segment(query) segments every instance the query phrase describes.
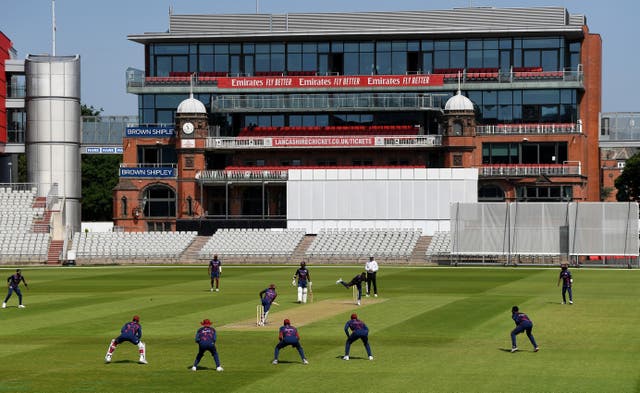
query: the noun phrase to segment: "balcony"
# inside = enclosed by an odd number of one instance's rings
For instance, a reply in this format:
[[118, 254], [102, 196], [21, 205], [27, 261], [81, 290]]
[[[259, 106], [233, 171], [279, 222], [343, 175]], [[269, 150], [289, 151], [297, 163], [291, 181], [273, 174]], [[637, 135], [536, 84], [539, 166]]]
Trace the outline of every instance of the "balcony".
[[288, 169], [264, 168], [255, 167], [257, 168], [230, 169], [224, 170], [204, 170], [197, 172], [196, 177], [197, 181], [202, 184], [213, 183], [224, 183], [228, 182], [239, 183], [237, 182], [248, 183], [275, 182], [286, 182], [288, 179]]
[[282, 136], [260, 137], [221, 137], [207, 138], [205, 146], [206, 150], [236, 150], [259, 149], [296, 149], [315, 148], [386, 148], [425, 148], [438, 147], [442, 145], [442, 135], [407, 135], [385, 136], [361, 135], [319, 135], [317, 136]]
[[547, 176], [581, 176], [581, 162], [573, 161], [567, 161], [562, 164], [496, 164], [484, 165], [479, 167], [479, 177], [524, 177]]
[[576, 123], [567, 123], [533, 124], [508, 124], [486, 125], [476, 127], [476, 135], [497, 135], [532, 134], [578, 134], [582, 133], [582, 122]]
[[[253, 91], [260, 90], [275, 90], [300, 91], [308, 89], [321, 90], [344, 91], [358, 87], [371, 89], [392, 87], [396, 90], [416, 90], [427, 91], [442, 90], [443, 85], [449, 90], [460, 82], [469, 87], [477, 88], [481, 85], [487, 88], [502, 88], [494, 85], [517, 84], [524, 87], [533, 82], [537, 86], [547, 82], [553, 85], [566, 86], [569, 82], [571, 87], [583, 87], [583, 68], [579, 64], [576, 69], [556, 70], [545, 70], [541, 67], [511, 67], [508, 71], [495, 68], [458, 68], [434, 69], [432, 73], [423, 73], [419, 71], [407, 71], [405, 75], [328, 75], [315, 72], [310, 75], [300, 75], [295, 72], [267, 72], [252, 74], [234, 74], [223, 72], [203, 72], [199, 73], [173, 72], [166, 76], [146, 76], [144, 71], [131, 68], [127, 70], [126, 77], [127, 92], [136, 94], [150, 92], [187, 92], [191, 83], [197, 92], [223, 91], [228, 92], [241, 89]], [[402, 81], [398, 83], [367, 86], [357, 84], [351, 85], [350, 80], [359, 78], [395, 78]], [[327, 83], [328, 78], [347, 79], [346, 83]], [[431, 75], [432, 82], [411, 82], [416, 78], [428, 80]], [[298, 83], [301, 77], [305, 83]]]

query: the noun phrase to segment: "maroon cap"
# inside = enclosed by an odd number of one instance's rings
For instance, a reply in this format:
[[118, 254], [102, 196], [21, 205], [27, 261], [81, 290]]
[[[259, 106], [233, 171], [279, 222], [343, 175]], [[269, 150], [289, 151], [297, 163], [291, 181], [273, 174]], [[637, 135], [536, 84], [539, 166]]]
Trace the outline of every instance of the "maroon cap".
[[132, 319], [133, 321], [138, 322], [139, 322], [140, 318], [138, 315], [134, 315]]
[[210, 327], [211, 325], [211, 321], [208, 319], [204, 319], [201, 323], [202, 326]]
[[354, 314], [351, 314], [351, 319], [357, 319], [358, 317], [356, 313], [352, 313]]
[[283, 324], [286, 325], [290, 325], [290, 320], [288, 319], [284, 319]]
[[274, 285], [273, 283], [269, 285], [270, 290], [271, 289], [275, 289], [275, 283]]

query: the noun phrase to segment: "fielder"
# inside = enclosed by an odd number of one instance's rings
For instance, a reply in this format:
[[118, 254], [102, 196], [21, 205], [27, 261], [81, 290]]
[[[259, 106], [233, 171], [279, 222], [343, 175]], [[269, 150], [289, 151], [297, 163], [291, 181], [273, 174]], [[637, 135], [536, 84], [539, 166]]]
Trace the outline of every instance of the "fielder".
[[219, 260], [217, 255], [214, 255], [212, 260], [209, 261], [208, 272], [210, 276], [211, 282], [211, 287], [210, 291], [213, 292], [214, 290], [214, 281], [215, 283], [215, 291], [218, 292], [219, 290], [219, 279], [221, 275], [222, 269], [222, 262]]
[[308, 289], [310, 289], [312, 284], [309, 271], [306, 267], [306, 262], [300, 262], [300, 268], [295, 271], [292, 282], [292, 286], [296, 286], [296, 278], [297, 280], [297, 303], [307, 303], [307, 299]]
[[195, 337], [195, 341], [199, 346], [199, 351], [191, 368], [192, 372], [197, 370], [197, 366], [206, 352], [209, 351], [213, 356], [216, 366], [216, 371], [221, 372], [223, 371], [215, 344], [217, 340], [217, 332], [212, 326], [210, 319], [206, 319], [201, 322], [202, 327], [197, 330]]
[[357, 288], [358, 292], [357, 301], [357, 305], [361, 305], [362, 289], [362, 283], [366, 281], [366, 274], [367, 273], [363, 272], [362, 273], [355, 276], [349, 283], [345, 283], [341, 278], [335, 282], [337, 283], [335, 284], [341, 284], [347, 289], [355, 285]]
[[269, 287], [259, 292], [259, 296], [263, 307], [263, 314], [261, 320], [259, 324], [261, 327], [267, 323], [267, 318], [269, 310], [277, 295], [275, 288], [276, 288], [275, 284], [270, 284]]
[[[351, 314], [351, 319], [346, 323], [344, 327], [344, 331], [347, 336], [347, 340], [345, 346], [345, 355], [343, 356], [343, 360], [349, 360], [350, 347], [352, 343], [359, 339], [361, 339], [365, 347], [369, 360], [373, 360], [373, 358], [370, 346], [368, 342], [368, 336], [369, 330], [366, 324], [362, 321], [358, 319], [357, 314]], [[351, 334], [349, 334], [349, 330], [351, 330]]]
[[516, 324], [516, 328], [511, 331], [511, 336], [512, 346], [511, 353], [516, 352], [518, 349], [516, 343], [516, 335], [521, 333], [525, 331], [530, 341], [534, 348], [534, 352], [538, 352], [539, 348], [532, 334], [533, 323], [525, 313], [519, 312], [518, 306], [512, 306], [512, 318]]
[[15, 274], [9, 276], [7, 280], [8, 284], [8, 293], [4, 300], [2, 304], [2, 308], [6, 308], [6, 304], [9, 299], [14, 291], [17, 294], [19, 302], [18, 308], [26, 308], [22, 303], [22, 295], [19, 286], [20, 282], [24, 283], [25, 288], [28, 288], [27, 282], [21, 274], [21, 270], [17, 269]]
[[561, 264], [561, 271], [559, 275], [557, 286], [559, 286], [561, 280], [563, 284], [562, 287], [562, 297], [563, 299], [562, 304], [566, 304], [566, 293], [569, 292], [569, 304], [573, 304], [572, 295], [572, 286], [573, 282], [572, 275], [568, 268], [567, 264]]
[[280, 349], [290, 345], [297, 349], [300, 356], [303, 364], [309, 364], [305, 356], [304, 351], [299, 341], [300, 339], [298, 331], [295, 327], [290, 325], [289, 319], [285, 319], [283, 322], [283, 326], [280, 327], [279, 332], [279, 341], [274, 350], [274, 359], [271, 363], [275, 365], [278, 364], [278, 358]]
[[111, 363], [113, 353], [116, 349], [117, 345], [125, 341], [131, 342], [133, 344], [138, 346], [139, 352], [139, 363], [143, 364], [147, 364], [145, 352], [146, 347], [144, 342], [140, 341], [142, 336], [142, 329], [139, 323], [139, 315], [134, 315], [131, 322], [126, 323], [121, 329], [121, 334], [116, 339], [112, 339], [105, 357], [105, 363]]

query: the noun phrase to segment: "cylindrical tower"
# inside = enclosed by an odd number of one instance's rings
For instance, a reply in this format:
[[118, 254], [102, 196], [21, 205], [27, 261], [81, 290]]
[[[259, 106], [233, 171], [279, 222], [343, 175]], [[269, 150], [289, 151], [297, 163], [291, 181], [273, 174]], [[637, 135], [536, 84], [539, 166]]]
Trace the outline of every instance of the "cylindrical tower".
[[80, 56], [50, 56], [30, 55], [25, 59], [26, 89], [25, 107], [28, 114], [25, 142], [26, 152], [28, 158], [28, 181], [39, 185], [39, 196], [45, 196], [52, 185], [57, 184], [59, 196], [65, 200], [63, 220], [65, 225], [69, 226], [75, 231], [79, 231], [81, 224], [81, 176], [80, 153], [81, 134], [80, 127], [81, 112], [80, 103]]

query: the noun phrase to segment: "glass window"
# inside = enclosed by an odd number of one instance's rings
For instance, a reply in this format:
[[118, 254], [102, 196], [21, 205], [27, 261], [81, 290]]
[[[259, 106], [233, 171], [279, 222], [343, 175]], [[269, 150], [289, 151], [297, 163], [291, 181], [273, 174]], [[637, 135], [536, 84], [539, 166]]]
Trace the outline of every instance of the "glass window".
[[188, 44], [154, 44], [154, 54], [188, 54]]
[[209, 54], [201, 54], [199, 57], [199, 66], [198, 70], [201, 72], [210, 72], [214, 70], [214, 64], [213, 55]]
[[332, 42], [331, 45], [331, 52], [334, 53], [342, 53], [343, 51], [343, 46], [344, 46], [342, 42]]
[[[269, 54], [262, 54], [260, 53], [255, 55], [255, 70], [258, 72], [265, 72], [270, 71], [270, 61], [269, 63], [270, 58]], [[246, 68], [246, 64], [245, 62], [245, 66]]]
[[173, 56], [173, 64], [172, 71], [181, 72], [187, 72], [188, 70], [188, 57], [186, 56]]
[[235, 44], [229, 44], [229, 53], [234, 54], [240, 54], [241, 52], [241, 44], [237, 43]]
[[374, 65], [374, 57], [372, 52], [365, 53], [360, 53], [359, 58], [359, 75], [365, 75], [372, 74], [375, 72]]
[[407, 59], [406, 52], [392, 52], [392, 74], [397, 75], [401, 75], [406, 73], [407, 69], [407, 62], [406, 64]]
[[440, 40], [434, 42], [434, 49], [440, 51], [440, 50], [444, 50], [448, 51], [449, 49], [449, 41], [447, 40]]
[[289, 53], [287, 57], [287, 70], [292, 71], [298, 71], [302, 70], [302, 54], [300, 53]]
[[228, 44], [224, 44], [218, 43], [219, 44], [215, 44], [215, 53], [218, 54], [228, 54]]
[[499, 41], [499, 45], [500, 49], [508, 49], [512, 48], [512, 42], [511, 38], [501, 38]]
[[247, 54], [251, 54], [255, 53], [255, 44], [251, 43], [242, 43], [243, 53]]
[[433, 41], [427, 40], [423, 40], [422, 43], [422, 50], [425, 51], [430, 51], [434, 49], [434, 46]]
[[525, 38], [522, 40], [523, 48], [560, 48], [560, 38]]
[[359, 43], [347, 42], [344, 44], [344, 52], [358, 52], [359, 50]]
[[482, 67], [482, 51], [480, 50], [471, 50], [467, 51], [467, 67], [470, 68], [478, 68]]
[[215, 67], [214, 65], [214, 70], [218, 72], [228, 72], [229, 70], [229, 58], [227, 54], [216, 54], [214, 57]]
[[379, 51], [383, 51], [387, 52], [391, 51], [391, 42], [385, 41], [380, 41], [376, 43], [376, 50]]
[[407, 50], [410, 51], [420, 51], [420, 42], [418, 41], [408, 41], [407, 44]]
[[464, 51], [465, 49], [465, 40], [451, 40], [450, 43], [450, 49], [453, 50], [460, 50]]
[[199, 53], [202, 54], [213, 54], [214, 52], [214, 48], [213, 44], [200, 44], [199, 47]]
[[407, 42], [405, 41], [393, 41], [392, 44], [392, 51], [406, 51], [407, 49]]
[[285, 69], [285, 55], [282, 53], [276, 53], [271, 55], [271, 67], [270, 71], [284, 71]]
[[387, 75], [391, 74], [391, 59], [390, 52], [378, 52], [376, 55], [376, 70], [377, 74], [383, 75]]
[[142, 207], [144, 216], [149, 217], [174, 217], [176, 213], [176, 203], [175, 192], [167, 186], [161, 185], [156, 185], [149, 187], [143, 192]]
[[283, 43], [272, 43], [271, 46], [271, 53], [285, 53], [285, 44]]
[[559, 70], [559, 50], [542, 50], [542, 58], [541, 63], [543, 70], [548, 71], [554, 71]]
[[483, 63], [483, 67], [495, 68], [499, 67], [499, 54], [498, 50], [487, 50], [485, 49], [483, 53], [484, 55]]
[[482, 48], [482, 40], [478, 39], [472, 39], [467, 41], [467, 49], [470, 50], [481, 50]]
[[314, 43], [304, 43], [303, 48], [303, 52], [306, 53], [316, 53], [317, 51], [317, 45], [314, 41]]
[[270, 53], [270, 45], [267, 43], [261, 43], [255, 45], [255, 49], [256, 53]]
[[157, 56], [156, 59], [156, 76], [159, 76], [164, 77], [169, 76], [169, 72], [171, 71], [171, 61], [172, 61], [170, 56]]
[[315, 53], [307, 53], [302, 55], [302, 70], [309, 71], [317, 71], [317, 54]]
[[318, 43], [318, 47], [317, 49], [318, 53], [329, 53], [329, 49], [330, 45], [328, 42], [320, 42], [322, 43]]

